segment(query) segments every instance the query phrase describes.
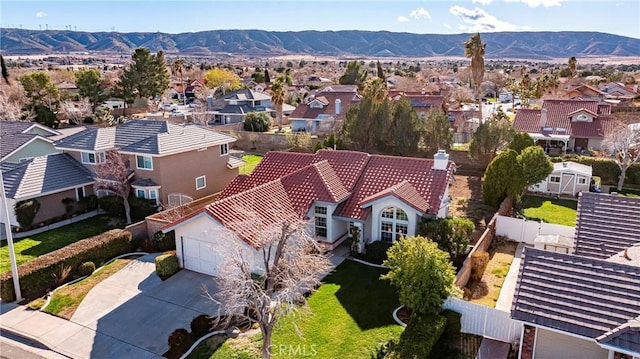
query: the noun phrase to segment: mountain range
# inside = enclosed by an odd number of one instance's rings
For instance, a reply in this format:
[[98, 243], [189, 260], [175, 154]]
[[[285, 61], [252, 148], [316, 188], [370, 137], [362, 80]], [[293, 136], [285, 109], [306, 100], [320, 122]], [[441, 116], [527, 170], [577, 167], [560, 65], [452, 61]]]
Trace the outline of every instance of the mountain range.
[[[0, 51], [5, 54], [47, 54], [73, 52], [131, 53], [136, 47], [147, 47], [153, 51], [162, 50], [168, 54], [203, 56], [225, 53], [253, 56], [270, 56], [302, 54], [320, 56], [423, 57], [464, 56], [464, 42], [469, 38], [470, 34], [456, 34], [452, 35], [400, 33], [381, 31], [315, 31], [281, 32], [257, 30], [220, 30], [174, 34], [155, 32], [85, 32], [65, 30], [44, 30], [0, 29]], [[596, 56], [600, 57], [615, 56], [640, 56], [640, 39], [596, 32], [501, 32], [480, 34], [486, 45], [486, 58], [543, 59]]]

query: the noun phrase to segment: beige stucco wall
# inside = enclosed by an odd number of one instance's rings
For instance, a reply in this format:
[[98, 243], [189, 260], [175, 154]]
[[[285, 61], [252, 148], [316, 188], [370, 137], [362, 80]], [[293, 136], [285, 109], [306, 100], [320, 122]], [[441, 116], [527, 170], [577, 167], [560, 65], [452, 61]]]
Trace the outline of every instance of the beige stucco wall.
[[537, 333], [537, 337], [535, 347], [534, 359], [555, 359], [559, 358], [568, 359], [607, 359], [608, 355], [608, 351], [603, 349], [596, 344], [594, 340], [585, 340], [575, 337], [567, 335], [563, 335], [546, 329], [538, 328]]
[[43, 140], [37, 139], [20, 149], [10, 156], [3, 160], [7, 162], [18, 163], [22, 159], [34, 157], [43, 156], [48, 154], [59, 153], [60, 151], [54, 148], [53, 144]]
[[[65, 198], [76, 198], [76, 188], [48, 195], [36, 198], [40, 204], [40, 208], [35, 217], [33, 223], [34, 225], [57, 216], [65, 215], [65, 205], [61, 202]], [[91, 186], [85, 186], [85, 196], [93, 195], [93, 187]], [[79, 209], [82, 205], [76, 204], [75, 209]]]
[[[220, 146], [212, 146], [202, 151], [192, 151], [161, 157], [153, 157], [153, 171], [138, 169], [135, 156], [129, 156], [131, 165], [135, 172], [135, 179], [148, 178], [161, 185], [159, 196], [162, 203], [168, 203], [168, 194], [181, 193], [196, 199], [222, 191], [238, 174], [238, 169], [229, 169], [226, 164], [228, 160], [228, 155], [220, 156]], [[196, 190], [196, 177], [206, 176], [206, 188]]]

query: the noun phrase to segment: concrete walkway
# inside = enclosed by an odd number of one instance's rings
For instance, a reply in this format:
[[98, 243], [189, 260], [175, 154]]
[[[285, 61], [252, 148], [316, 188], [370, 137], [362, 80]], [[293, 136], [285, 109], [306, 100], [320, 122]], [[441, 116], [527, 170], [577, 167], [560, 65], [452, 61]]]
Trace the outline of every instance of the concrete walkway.
[[513, 259], [497, 300], [495, 308], [502, 311], [509, 312], [510, 313], [518, 275], [520, 268], [521, 259], [525, 245], [524, 243], [519, 243], [516, 249]]
[[54, 351], [71, 358], [160, 358], [168, 349], [167, 338], [176, 328], [188, 328], [192, 319], [201, 314], [214, 315], [218, 308], [202, 294], [202, 286], [206, 285], [213, 294], [216, 289], [213, 277], [186, 270], [182, 270], [164, 282], [155, 274], [155, 257], [159, 254], [151, 254], [139, 258], [97, 285], [89, 292], [69, 321], [38, 311], [33, 311], [13, 303], [3, 304], [0, 316], [0, 329], [37, 341]]

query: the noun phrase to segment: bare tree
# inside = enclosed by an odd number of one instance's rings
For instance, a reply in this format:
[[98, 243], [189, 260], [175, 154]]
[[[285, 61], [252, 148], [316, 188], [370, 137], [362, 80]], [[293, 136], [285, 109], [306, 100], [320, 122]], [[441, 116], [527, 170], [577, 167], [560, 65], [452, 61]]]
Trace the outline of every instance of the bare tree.
[[306, 301], [305, 294], [313, 291], [320, 282], [321, 278], [328, 273], [331, 267], [329, 259], [323, 254], [317, 242], [309, 233], [310, 227], [308, 223], [301, 220], [283, 220], [277, 223], [263, 226], [258, 236], [263, 244], [258, 250], [262, 256], [263, 271], [256, 273], [249, 259], [250, 254], [238, 247], [231, 249], [226, 263], [222, 266], [218, 278], [218, 289], [212, 299], [219, 304], [219, 311], [231, 315], [257, 323], [263, 335], [262, 352], [263, 359], [271, 358], [270, 350], [273, 328], [277, 321], [290, 313], [298, 311]]
[[60, 113], [68, 120], [73, 122], [76, 124], [80, 124], [83, 119], [87, 116], [89, 116], [92, 112], [91, 104], [89, 103], [88, 99], [84, 98], [77, 102], [68, 100], [61, 103], [59, 109]]
[[635, 163], [640, 163], [640, 128], [622, 125], [621, 125], [606, 136], [602, 143], [603, 147], [609, 154], [620, 168], [621, 172], [617, 186], [618, 191], [622, 190], [624, 183], [627, 169]]
[[0, 117], [2, 120], [13, 121], [31, 121], [35, 116], [32, 110], [26, 109], [27, 98], [25, 93], [20, 84], [15, 81], [6, 85], [0, 86]]
[[[100, 189], [107, 189], [114, 192], [117, 196], [123, 199], [127, 225], [132, 222], [130, 212], [130, 205], [128, 200], [131, 189], [129, 182], [134, 173], [129, 168], [129, 162], [125, 156], [112, 149], [106, 153], [103, 162], [96, 166], [95, 170], [96, 178], [96, 186]], [[96, 158], [96, 162], [100, 162], [100, 158]]]

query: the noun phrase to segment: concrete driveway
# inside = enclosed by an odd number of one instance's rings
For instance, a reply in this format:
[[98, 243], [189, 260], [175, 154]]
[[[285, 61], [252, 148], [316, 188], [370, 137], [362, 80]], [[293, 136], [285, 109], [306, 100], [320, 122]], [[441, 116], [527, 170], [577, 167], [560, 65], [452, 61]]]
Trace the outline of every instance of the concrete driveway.
[[[164, 354], [168, 349], [167, 338], [177, 328], [188, 328], [192, 319], [201, 314], [215, 315], [217, 306], [203, 295], [202, 285], [206, 285], [211, 293], [215, 293], [215, 283], [213, 277], [185, 270], [182, 270], [164, 282], [156, 275], [154, 261], [157, 254], [152, 254], [139, 258], [92, 289], [85, 298], [71, 319], [71, 321], [133, 346], [158, 355]], [[99, 352], [108, 352], [109, 348], [97, 348], [91, 348], [91, 357], [100, 357]]]

